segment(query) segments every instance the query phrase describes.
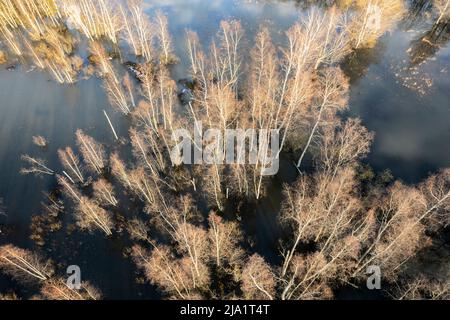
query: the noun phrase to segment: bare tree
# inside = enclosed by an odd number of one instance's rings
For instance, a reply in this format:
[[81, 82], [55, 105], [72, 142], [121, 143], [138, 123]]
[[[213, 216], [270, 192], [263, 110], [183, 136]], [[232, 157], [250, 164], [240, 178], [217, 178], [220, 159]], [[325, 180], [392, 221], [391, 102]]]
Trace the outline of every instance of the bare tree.
[[9, 293], [7, 294], [0, 294], [0, 301], [11, 301], [20, 300], [20, 298], [14, 293]]
[[0, 269], [4, 272], [17, 280], [25, 282], [32, 281], [46, 281], [52, 276], [53, 272], [50, 262], [43, 259], [37, 254], [27, 250], [21, 249], [12, 245], [5, 245], [0, 247]]
[[[104, 78], [104, 87], [106, 91], [110, 104], [120, 112], [126, 115], [130, 113], [131, 111], [130, 105], [132, 105], [132, 95], [130, 95], [131, 91], [131, 87], [127, 87], [117, 80], [117, 76], [115, 75], [113, 70], [113, 73], [108, 75]], [[126, 83], [131, 85], [131, 82]]]
[[430, 279], [423, 276], [417, 277], [419, 278], [408, 280], [406, 283], [398, 285], [397, 289], [394, 293], [393, 298], [400, 300], [448, 300], [450, 297], [450, 283], [449, 279], [443, 280]]
[[277, 101], [277, 107], [274, 119], [275, 128], [279, 130], [282, 136], [279, 154], [281, 152], [289, 135], [298, 134], [298, 127], [304, 123], [303, 115], [311, 101], [314, 91], [312, 78], [310, 70], [313, 68], [315, 60], [311, 59], [317, 56], [309, 51], [317, 49], [318, 42], [315, 38], [319, 31], [312, 28], [303, 26], [301, 23], [297, 23], [286, 32], [287, 40], [287, 46], [282, 49], [282, 58], [281, 62], [282, 76]]
[[44, 137], [40, 136], [33, 136], [32, 139], [34, 144], [39, 147], [43, 148], [47, 146], [48, 142], [47, 141]]
[[427, 214], [424, 221], [429, 229], [434, 230], [444, 227], [447, 227], [450, 223], [450, 217], [449, 213], [450, 207], [450, 169], [444, 169], [437, 174], [432, 175], [418, 187], [423, 195], [424, 195], [428, 210]]
[[199, 56], [202, 52], [199, 38], [197, 33], [191, 30], [186, 30], [186, 42], [187, 52], [188, 52], [193, 76], [197, 76], [197, 75], [201, 68], [199, 65]]
[[95, 229], [100, 229], [108, 236], [112, 234], [113, 222], [108, 212], [102, 208], [94, 201], [83, 195], [71, 184], [63, 177], [58, 175], [57, 178], [58, 182], [63, 188], [63, 190], [67, 196], [75, 202], [75, 217], [77, 221], [77, 225], [82, 229], [85, 229], [92, 232]]
[[333, 65], [338, 62], [350, 52], [350, 40], [348, 34], [344, 31], [347, 24], [347, 19], [346, 14], [341, 14], [336, 7], [332, 7], [324, 12], [319, 19], [321, 26], [322, 24], [319, 43], [320, 49], [318, 50], [317, 57], [314, 69], [318, 69], [320, 65]]
[[153, 243], [151, 239], [149, 238], [148, 233], [148, 226], [143, 220], [137, 219], [134, 219], [130, 220], [127, 227], [127, 231], [129, 232], [131, 239], [141, 241], [150, 242], [148, 243]]
[[[0, 247], [0, 269], [15, 279], [22, 282], [37, 282], [42, 285], [40, 295], [36, 299], [61, 300], [96, 300], [100, 298], [100, 292], [87, 282], [82, 281], [80, 291], [69, 287], [65, 279], [55, 277], [53, 269], [50, 261], [46, 261], [40, 256], [33, 252], [15, 247], [11, 245], [5, 245]], [[17, 299], [16, 295], [12, 295], [3, 297], [0, 294], [0, 300], [7, 299]]]
[[391, 187], [386, 197], [381, 199], [376, 211], [378, 217], [365, 220], [365, 228], [373, 230], [368, 244], [366, 244], [364, 250], [355, 267], [354, 276], [359, 276], [362, 270], [369, 264], [376, 264], [385, 270], [385, 278], [395, 280], [406, 263], [421, 249], [428, 245], [427, 236], [425, 231], [438, 225], [445, 225], [448, 221], [448, 211], [450, 199], [450, 176], [447, 169], [439, 174], [431, 177], [421, 185], [419, 189], [405, 186], [398, 182]]
[[76, 133], [77, 144], [82, 155], [87, 168], [92, 172], [96, 173], [101, 174], [106, 165], [106, 157], [104, 148], [101, 144], [96, 141], [91, 137], [87, 135], [79, 128]]
[[21, 43], [17, 40], [20, 38], [16, 36], [14, 29], [13, 29], [8, 25], [1, 25], [0, 30], [0, 32], [4, 39], [9, 49], [15, 54], [19, 56], [23, 55], [23, 51]]
[[129, 14], [120, 4], [119, 6], [122, 18], [122, 22], [126, 40], [132, 48], [136, 56], [143, 56], [149, 63], [153, 57], [153, 39], [154, 35], [149, 17], [145, 13], [141, 0], [133, 0], [128, 2], [128, 8]]
[[355, 10], [350, 18], [350, 22], [347, 26], [347, 32], [351, 40], [351, 46], [355, 49], [374, 46], [379, 37], [392, 28], [402, 17], [405, 11], [405, 7], [403, 2], [398, 0], [370, 0], [357, 3]]
[[61, 10], [64, 16], [68, 17], [72, 25], [79, 30], [90, 40], [98, 39], [102, 37], [105, 37], [115, 44], [118, 44], [118, 34], [121, 27], [120, 18], [117, 9], [117, 3], [113, 0], [69, 0], [61, 2]]
[[275, 299], [276, 279], [274, 274], [270, 267], [261, 256], [255, 254], [250, 257], [248, 261], [244, 266], [242, 273], [242, 284], [241, 288], [245, 299], [270, 300]]
[[112, 185], [106, 180], [102, 178], [98, 180], [93, 183], [93, 190], [94, 194], [93, 195], [96, 202], [102, 205], [108, 205], [113, 206], [113, 207], [118, 205], [118, 200], [116, 199], [114, 189]]
[[165, 246], [155, 246], [150, 254], [139, 246], [134, 246], [133, 249], [132, 255], [137, 265], [144, 270], [145, 275], [152, 283], [157, 285], [167, 293], [167, 294], [172, 295], [179, 299], [198, 299], [199, 295], [196, 291], [196, 284], [193, 278], [192, 265], [190, 265], [190, 260], [184, 259], [176, 259], [169, 248]]
[[133, 115], [138, 125], [141, 125], [152, 130], [156, 130], [157, 126], [158, 128], [157, 112], [154, 108], [153, 105], [145, 100], [141, 100], [133, 111]]
[[419, 249], [427, 244], [424, 226], [419, 223], [427, 210], [423, 195], [415, 188], [405, 186], [397, 182], [390, 188], [386, 198], [380, 200], [379, 207], [371, 214], [375, 215], [365, 220], [365, 227], [371, 231], [367, 244], [365, 244], [363, 252], [359, 258], [354, 269], [353, 276], [358, 276], [365, 271], [365, 267], [372, 264], [377, 265], [384, 270], [384, 277], [387, 279], [395, 280], [403, 265], [412, 257], [416, 254]]
[[101, 75], [103, 78], [103, 86], [106, 92], [110, 104], [120, 112], [124, 114], [130, 114], [132, 106], [135, 106], [133, 87], [132, 81], [127, 73], [122, 81], [114, 67], [109, 56], [101, 42], [95, 41], [90, 44], [89, 49], [94, 58], [93, 60], [98, 67]]
[[139, 132], [132, 128], [130, 130], [130, 134], [133, 150], [133, 154], [140, 165], [143, 168], [149, 173], [149, 177], [156, 184], [174, 189], [176, 188], [168, 182], [164, 178], [160, 173], [166, 171], [168, 162], [166, 158], [169, 150], [169, 146], [164, 146], [167, 140], [161, 139], [163, 132], [159, 136], [149, 129], [144, 133]]
[[186, 41], [188, 53], [189, 54], [191, 71], [193, 79], [197, 81], [199, 85], [196, 89], [198, 94], [201, 98], [197, 100], [206, 101], [208, 94], [208, 89], [210, 78], [208, 71], [209, 63], [205, 54], [202, 49], [199, 38], [196, 32], [190, 30], [186, 30]]
[[113, 175], [130, 191], [141, 199], [145, 205], [145, 209], [147, 213], [154, 213], [163, 214], [168, 208], [166, 201], [166, 195], [163, 188], [169, 186], [167, 182], [160, 178], [157, 172], [146, 172], [145, 167], [139, 166], [133, 170], [128, 170], [123, 162], [116, 153], [111, 156], [111, 166]]
[[225, 222], [213, 212], [209, 217], [207, 230], [195, 224], [199, 217], [195, 207], [190, 197], [181, 197], [177, 205], [165, 209], [157, 218], [157, 226], [171, 237], [174, 246], [163, 246], [150, 239], [148, 233], [148, 228], [142, 221], [134, 220], [129, 225], [129, 231], [134, 239], [144, 241], [151, 245], [152, 253], [146, 253], [141, 247], [135, 247], [133, 256], [138, 266], [144, 270], [148, 279], [170, 295], [174, 294], [179, 298], [185, 299], [190, 298], [196, 299], [204, 296], [204, 292], [211, 291], [210, 282], [212, 272], [210, 268], [211, 262], [238, 278], [241, 257], [243, 257], [243, 252], [239, 245], [241, 234], [236, 223], [230, 222]]
[[177, 59], [173, 52], [173, 48], [172, 41], [168, 28], [168, 20], [166, 15], [161, 11], [157, 11], [155, 19], [156, 29], [156, 35], [161, 52], [160, 60], [163, 65], [171, 64]]
[[208, 237], [210, 244], [210, 254], [211, 258], [218, 267], [226, 267], [226, 265], [233, 267], [241, 263], [244, 254], [243, 250], [239, 247], [239, 243], [242, 239], [242, 234], [237, 222], [226, 222], [219, 216], [215, 212], [211, 212], [208, 219], [209, 226], [208, 233]]
[[319, 77], [318, 95], [314, 101], [311, 110], [315, 119], [308, 139], [300, 157], [297, 163], [297, 168], [300, 168], [303, 160], [312, 142], [323, 119], [331, 114], [334, 115], [334, 113], [347, 107], [348, 91], [348, 80], [339, 68], [327, 68]]
[[209, 250], [207, 239], [208, 239], [206, 230], [200, 227], [195, 226], [187, 222], [183, 222], [177, 226], [177, 229], [174, 234], [176, 238], [178, 251], [186, 257], [186, 262], [190, 265], [193, 270], [191, 276], [196, 286], [204, 286], [208, 284], [210, 279], [208, 269], [206, 264]]
[[[248, 99], [251, 104], [251, 119], [248, 125], [243, 118], [239, 122], [239, 126], [247, 126], [260, 130], [266, 130], [267, 135], [263, 136], [261, 131], [259, 133], [259, 147], [256, 159], [259, 161], [253, 166], [241, 166], [237, 168], [233, 166], [239, 182], [239, 188], [250, 194], [254, 194], [256, 199], [260, 198], [262, 191], [263, 181], [263, 171], [269, 155], [266, 146], [270, 140], [270, 134], [271, 130], [278, 129], [279, 124], [276, 119], [278, 92], [280, 84], [279, 60], [274, 46], [271, 40], [270, 34], [267, 28], [261, 28], [255, 39], [255, 45], [251, 53], [251, 74]], [[255, 139], [258, 140], [258, 137], [250, 137], [248, 150], [249, 154], [256, 151]]]
[[317, 159], [319, 166], [323, 171], [330, 172], [334, 175], [342, 168], [353, 165], [359, 160], [364, 157], [369, 153], [374, 134], [369, 132], [361, 124], [361, 119], [350, 119], [343, 123], [339, 120], [331, 121], [328, 125], [324, 125], [318, 133], [319, 138], [314, 147], [316, 149]]
[[119, 180], [122, 184], [125, 187], [130, 190], [133, 188], [132, 179], [129, 171], [117, 153], [113, 153], [110, 158], [111, 171], [115, 178]]
[[86, 229], [91, 231], [97, 228], [101, 229], [107, 236], [112, 234], [111, 228], [112, 230], [113, 225], [112, 221], [108, 212], [100, 207], [93, 201], [86, 197], [82, 196], [80, 199], [75, 212], [78, 226], [82, 229]]
[[72, 174], [80, 183], [84, 183], [84, 179], [80, 162], [78, 158], [70, 147], [66, 147], [65, 149], [59, 149], [58, 152], [58, 156], [63, 166], [70, 173], [65, 173], [66, 176], [72, 181], [74, 181], [70, 174]]
[[223, 165], [220, 165], [215, 162], [214, 161], [211, 165], [207, 166], [205, 171], [203, 171], [204, 181], [204, 189], [206, 194], [206, 198], [212, 203], [213, 203], [221, 212], [224, 208], [226, 197], [226, 189], [223, 185], [223, 180], [225, 176], [224, 171], [225, 170]]
[[328, 299], [333, 297], [333, 293], [329, 285], [327, 280], [336, 276], [334, 268], [329, 268], [329, 263], [322, 253], [318, 252], [304, 256], [297, 254], [293, 258], [289, 273], [291, 277], [287, 285], [284, 289], [282, 295], [282, 299], [312, 300], [317, 299]]
[[132, 80], [127, 72], [123, 78], [123, 84], [128, 94], [132, 107], [135, 108], [136, 106], [135, 100], [134, 97], [134, 86]]
[[220, 27], [220, 31], [217, 36], [219, 42], [218, 46], [214, 41], [211, 50], [211, 58], [212, 70], [214, 78], [222, 87], [230, 87], [236, 92], [238, 80], [241, 72], [242, 60], [240, 53], [244, 32], [240, 22], [236, 20], [229, 21], [222, 21]]
[[434, 5], [438, 13], [438, 18], [436, 21], [435, 25], [438, 25], [441, 21], [446, 20], [448, 20], [450, 17], [450, 0], [435, 0], [434, 3]]
[[146, 100], [139, 103], [138, 108], [134, 111], [134, 115], [145, 125], [149, 128], [156, 131], [160, 122], [159, 97], [159, 93], [157, 85], [157, 79], [156, 72], [153, 67], [149, 64], [145, 64], [142, 69], [142, 76], [141, 78], [142, 82], [141, 86], [142, 94]]
[[[353, 192], [355, 183], [352, 170], [346, 169], [333, 176], [325, 173], [318, 173], [313, 179], [306, 177], [301, 177], [296, 185], [285, 189], [286, 202], [282, 210], [282, 222], [291, 228], [293, 238], [289, 245], [289, 249], [283, 252], [284, 261], [280, 272], [284, 287], [281, 298], [286, 299], [307, 297], [312, 298], [316, 296], [314, 293], [318, 284], [320, 288], [326, 288], [325, 275], [331, 273], [336, 269], [340, 270], [341, 279], [347, 278], [352, 266], [352, 260], [358, 249], [358, 243], [367, 237], [367, 231], [358, 227], [355, 219], [358, 215], [360, 204]], [[301, 257], [296, 254], [298, 246], [303, 243], [309, 243], [312, 241], [317, 244], [320, 249], [310, 256]], [[303, 278], [299, 278], [299, 270], [295, 263], [296, 259], [308, 261], [310, 270], [305, 269]], [[319, 261], [322, 266], [317, 268]], [[324, 295], [329, 291], [323, 290]]]
[[108, 76], [106, 75], [114, 74], [114, 72], [113, 67], [108, 54], [103, 45], [98, 41], [92, 41], [89, 46], [89, 50], [91, 53], [95, 58], [94, 60], [96, 65], [100, 68], [100, 74], [104, 77]]
[[0, 5], [0, 25], [4, 24], [12, 28], [23, 27], [28, 32], [30, 36], [37, 38], [42, 35], [47, 24], [54, 26], [58, 24], [60, 16], [56, 4], [55, 0], [45, 0], [41, 1], [35, 0], [31, 0], [26, 2], [11, 0], [4, 0]]
[[23, 168], [19, 171], [23, 174], [35, 174], [39, 176], [44, 175], [53, 175], [54, 171], [46, 166], [46, 164], [45, 160], [37, 158], [34, 158], [28, 155], [22, 155], [21, 157], [22, 161], [28, 163], [29, 167], [25, 168]]
[[99, 300], [101, 297], [99, 291], [88, 282], [82, 282], [80, 290], [71, 288], [67, 285], [67, 281], [62, 278], [54, 278], [46, 281], [42, 287], [40, 293], [42, 297], [47, 300], [62, 300], [66, 301], [73, 300]]
[[80, 69], [75, 57], [71, 57], [74, 49], [73, 38], [71, 35], [67, 36], [61, 35], [58, 29], [54, 28], [46, 28], [42, 36], [44, 41], [35, 49], [30, 51], [35, 53], [34, 56], [38, 62], [38, 66], [41, 62], [45, 68], [48, 69], [57, 82], [62, 83], [74, 83], [77, 79], [77, 73]]

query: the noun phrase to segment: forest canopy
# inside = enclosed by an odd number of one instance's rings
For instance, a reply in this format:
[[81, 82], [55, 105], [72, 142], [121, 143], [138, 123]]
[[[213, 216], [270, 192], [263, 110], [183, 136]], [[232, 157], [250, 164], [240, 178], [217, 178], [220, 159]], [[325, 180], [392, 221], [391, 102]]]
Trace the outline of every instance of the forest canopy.
[[[211, 43], [203, 43], [195, 30], [186, 30], [183, 55], [187, 61], [177, 56], [168, 18], [161, 10], [149, 16], [142, 1], [89, 0], [41, 1], [1, 0], [0, 5], [0, 62], [19, 57], [49, 73], [56, 82], [66, 85], [94, 76], [98, 78], [111, 106], [108, 112], [116, 112], [129, 120], [128, 137], [118, 136], [107, 112], [103, 110], [116, 142], [112, 147], [95, 138], [84, 128], [73, 133], [76, 147], [64, 146], [57, 151], [59, 166], [52, 169], [45, 159], [27, 153], [22, 156], [23, 166], [21, 173], [52, 177], [58, 186], [58, 193], [47, 197], [41, 216], [59, 232], [62, 212], [70, 213], [77, 229], [88, 237], [99, 234], [109, 239], [126, 239], [130, 244], [124, 254], [131, 260], [146, 283], [155, 286], [164, 299], [333, 299], [343, 290], [366, 291], [367, 269], [375, 265], [382, 270], [383, 296], [395, 299], [448, 299], [450, 295], [449, 261], [439, 261], [439, 272], [430, 275], [423, 265], [431, 252], [444, 243], [450, 220], [450, 169], [443, 168], [415, 186], [394, 179], [387, 173], [375, 174], [362, 163], [370, 151], [374, 137], [361, 120], [343, 115], [349, 107], [350, 80], [341, 67], [342, 62], [358, 51], [372, 47], [405, 16], [407, 9], [402, 0], [332, 1], [327, 5], [313, 5], [276, 41], [270, 26], [262, 24], [253, 36], [235, 19], [222, 21]], [[274, 255], [257, 250], [245, 224], [245, 215], [252, 215], [281, 176], [264, 176], [268, 150], [263, 150], [256, 163], [173, 164], [171, 154], [174, 149], [181, 153], [173, 139], [177, 129], [192, 128], [200, 121], [206, 129], [254, 129], [268, 134], [260, 139], [268, 142], [270, 129], [280, 134], [279, 153], [270, 154], [295, 169], [295, 181], [282, 181], [281, 207], [274, 220], [281, 230]], [[39, 288], [32, 298], [58, 300], [101, 299], [101, 289], [86, 281], [78, 291], [68, 286], [62, 273], [39, 247], [33, 250], [7, 244], [0, 246], [0, 271], [21, 285]], [[179, 62], [188, 65], [188, 84], [181, 93], [171, 68]], [[435, 0], [436, 25], [450, 22], [449, 1]], [[217, 141], [210, 150], [213, 160], [221, 159], [224, 141]], [[89, 58], [79, 56], [77, 48], [85, 40]], [[36, 136], [33, 142], [43, 149], [48, 143], [44, 137]], [[212, 145], [205, 135], [199, 142]], [[5, 295], [0, 298], [11, 299], [17, 295]], [[250, 143], [243, 148], [253, 151]]]

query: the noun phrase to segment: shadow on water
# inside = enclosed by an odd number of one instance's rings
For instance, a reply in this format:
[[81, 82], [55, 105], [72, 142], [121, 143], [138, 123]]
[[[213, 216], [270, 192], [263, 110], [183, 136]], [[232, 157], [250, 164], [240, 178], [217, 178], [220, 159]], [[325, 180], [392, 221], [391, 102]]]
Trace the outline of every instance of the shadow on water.
[[448, 45], [432, 53], [426, 50], [427, 47], [416, 48], [416, 57], [420, 55], [423, 60], [419, 68], [413, 61], [417, 62], [411, 52], [417, 42], [413, 34], [402, 30], [397, 30], [390, 35], [383, 37], [378, 45], [374, 48], [356, 52], [345, 61], [343, 68], [351, 80], [350, 97], [350, 108], [345, 116], [360, 117], [367, 128], [375, 133], [375, 140], [367, 162], [377, 171], [390, 169], [395, 177], [410, 183], [417, 183], [429, 175], [450, 164], [450, 128], [448, 124], [450, 120], [449, 91], [450, 82], [447, 69], [450, 53]]
[[[8, 72], [2, 65], [0, 72], [0, 193], [7, 216], [0, 215], [0, 244], [9, 242], [18, 246], [38, 250], [55, 261], [58, 274], [64, 275], [66, 266], [73, 264], [81, 266], [82, 277], [102, 289], [105, 298], [116, 299], [161, 297], [150, 284], [140, 284], [135, 280], [139, 275], [134, 265], [123, 253], [131, 244], [122, 229], [116, 238], [108, 239], [101, 235], [84, 233], [74, 230], [71, 208], [62, 214], [64, 228], [51, 235], [41, 249], [29, 238], [31, 216], [41, 214], [43, 194], [55, 188], [54, 177], [20, 176], [20, 156], [25, 153], [47, 160], [49, 168], [61, 170], [57, 155], [57, 149], [67, 146], [74, 146], [74, 132], [79, 128], [113, 149], [114, 141], [102, 110], [106, 109], [120, 136], [127, 136], [129, 120], [112, 111], [97, 79], [92, 79], [69, 86], [62, 86], [50, 81], [46, 74], [19, 68]], [[426, 1], [414, 1], [408, 20], [409, 24], [383, 37], [374, 48], [362, 50], [352, 54], [342, 65], [351, 82], [350, 110], [344, 116], [360, 117], [367, 128], [375, 132], [376, 136], [372, 151], [366, 161], [378, 172], [390, 168], [395, 177], [411, 183], [420, 181], [430, 173], [450, 165], [450, 79], [447, 72], [438, 66], [449, 66], [450, 48], [448, 41], [448, 26], [445, 32], [438, 28], [412, 32], [418, 23], [422, 28], [421, 16], [427, 11]], [[282, 39], [283, 33], [299, 16], [307, 1], [278, 1], [256, 2], [222, 0], [158, 1], [148, 4], [148, 13], [160, 8], [168, 14], [177, 54], [183, 62], [188, 61], [184, 51], [184, 32], [187, 27], [198, 32], [204, 47], [208, 46], [222, 19], [234, 18], [242, 20], [249, 39], [253, 37], [260, 23], [268, 23], [276, 39]], [[282, 184], [293, 181], [298, 174], [290, 159], [282, 159], [279, 174], [271, 181], [265, 197], [256, 205], [247, 207], [236, 204], [236, 211], [228, 214], [240, 216], [242, 225], [249, 238], [247, 245], [251, 251], [264, 255], [271, 263], [279, 264], [280, 241], [284, 236], [277, 217], [282, 203]], [[0, 293], [13, 288], [23, 297], [33, 294], [0, 273]], [[418, 76], [423, 73], [431, 76], [433, 84], [425, 94], [419, 93], [410, 83], [425, 81]], [[31, 143], [33, 135], [41, 135], [49, 139], [49, 146], [44, 151]], [[176, 81], [186, 78], [186, 64], [179, 64], [171, 70]], [[340, 298], [355, 298], [355, 291], [350, 290], [337, 293]], [[410, 67], [421, 63], [421, 72], [416, 75]], [[358, 298], [365, 298], [365, 292], [358, 292]], [[128, 216], [123, 211], [117, 216]]]
[[433, 24], [430, 29], [416, 39], [411, 42], [411, 46], [409, 50], [408, 48], [410, 59], [410, 65], [412, 66], [419, 65], [434, 57], [440, 50], [448, 45], [450, 41], [450, 23], [441, 23], [439, 24]]

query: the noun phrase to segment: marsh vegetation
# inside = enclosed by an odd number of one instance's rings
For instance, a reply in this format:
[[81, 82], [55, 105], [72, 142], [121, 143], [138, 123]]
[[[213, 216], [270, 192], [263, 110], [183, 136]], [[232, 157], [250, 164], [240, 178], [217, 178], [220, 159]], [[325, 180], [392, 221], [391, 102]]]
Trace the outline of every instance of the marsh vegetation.
[[[76, 147], [64, 146], [57, 151], [58, 167], [51, 167], [46, 160], [28, 153], [22, 156], [23, 166], [21, 173], [53, 177], [58, 190], [45, 198], [41, 219], [33, 219], [37, 247], [32, 250], [9, 244], [0, 246], [0, 270], [22, 285], [37, 288], [31, 299], [100, 299], [102, 290], [89, 282], [82, 282], [82, 290], [72, 290], [66, 284], [64, 276], [42, 252], [46, 229], [50, 233], [61, 231], [61, 214], [70, 214], [77, 229], [87, 238], [99, 233], [109, 241], [124, 240], [128, 245], [124, 253], [134, 264], [146, 283], [155, 285], [163, 298], [188, 299], [331, 299], [344, 290], [365, 291], [367, 266], [377, 265], [383, 270], [383, 296], [397, 299], [449, 299], [449, 261], [441, 261], [441, 271], [431, 275], [424, 271], [428, 251], [442, 245], [450, 223], [450, 169], [443, 168], [416, 185], [397, 181], [386, 172], [375, 176], [362, 162], [370, 152], [374, 136], [358, 118], [343, 116], [349, 107], [350, 78], [342, 69], [342, 63], [362, 51], [376, 46], [378, 40], [402, 20], [409, 10], [403, 0], [342, 1], [308, 6], [296, 23], [276, 37], [268, 24], [261, 24], [251, 38], [240, 20], [223, 20], [210, 43], [204, 43], [195, 30], [185, 30], [183, 57], [177, 57], [168, 17], [160, 10], [148, 16], [143, 2], [106, 0], [48, 1], [0, 0], [1, 62], [14, 58], [48, 72], [57, 83], [68, 85], [95, 76], [99, 79], [112, 109], [102, 110], [115, 143], [109, 145], [95, 138], [84, 128], [72, 133]], [[275, 156], [262, 147], [256, 164], [223, 164], [223, 141], [202, 135], [201, 143], [210, 146], [211, 165], [173, 163], [173, 149], [182, 154], [173, 138], [177, 129], [194, 128], [199, 121], [206, 129], [255, 129], [265, 133], [275, 129], [280, 135], [280, 150]], [[281, 207], [276, 218], [282, 232], [275, 245], [275, 254], [257, 251], [245, 225], [245, 215], [252, 215], [256, 207], [269, 196], [276, 178], [264, 175], [267, 157], [276, 157], [295, 170], [295, 181], [283, 181]], [[432, 13], [435, 17], [433, 28], [449, 28], [449, 1], [435, 0]], [[181, 62], [189, 64], [186, 85], [180, 93], [180, 83], [173, 78], [173, 66]], [[128, 121], [128, 136], [119, 136], [107, 113], [118, 113]], [[38, 147], [45, 148], [53, 141], [37, 135], [32, 140]], [[89, 57], [83, 60], [76, 49], [82, 44], [88, 49]], [[18, 296], [9, 294], [1, 298], [12, 299]], [[243, 147], [252, 152], [252, 142]], [[270, 141], [269, 135], [259, 139]]]

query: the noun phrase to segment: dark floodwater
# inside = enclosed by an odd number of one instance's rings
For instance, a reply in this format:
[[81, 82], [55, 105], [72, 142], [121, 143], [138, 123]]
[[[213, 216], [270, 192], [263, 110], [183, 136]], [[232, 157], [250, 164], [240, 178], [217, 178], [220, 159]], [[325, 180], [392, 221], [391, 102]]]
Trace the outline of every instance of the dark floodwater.
[[[359, 52], [348, 59], [343, 66], [351, 80], [350, 116], [361, 117], [365, 126], [376, 133], [375, 142], [367, 162], [378, 171], [390, 169], [395, 177], [414, 183], [443, 167], [450, 167], [450, 45], [444, 41], [439, 42], [440, 50], [421, 52], [421, 38], [431, 27], [424, 18], [410, 17], [393, 32], [383, 37], [375, 48]], [[103, 108], [108, 112], [121, 136], [127, 135], [127, 120], [112, 111], [101, 88], [100, 82], [95, 79], [79, 82], [75, 85], [58, 85], [45, 74], [22, 66], [11, 72], [0, 66], [0, 194], [8, 217], [0, 216], [0, 244], [9, 242], [22, 247], [37, 248], [30, 238], [30, 217], [40, 213], [44, 192], [55, 188], [54, 179], [20, 175], [20, 156], [25, 153], [48, 160], [49, 168], [60, 169], [56, 154], [58, 148], [74, 145], [74, 133], [79, 127], [105, 144], [113, 146], [110, 130], [102, 113]], [[230, 18], [241, 19], [250, 37], [261, 23], [266, 23], [280, 36], [302, 13], [301, 5], [294, 1], [281, 1], [183, 0], [157, 0], [148, 2], [148, 13], [160, 7], [169, 15], [170, 25], [179, 57], [186, 61], [182, 53], [184, 29], [190, 28], [198, 32], [205, 46], [218, 29], [220, 20]], [[64, 232], [59, 233], [43, 247], [45, 254], [60, 263], [59, 273], [64, 274], [65, 265], [76, 264], [81, 266], [83, 279], [88, 280], [100, 288], [106, 298], [155, 298], [159, 296], [152, 286], [136, 284], [136, 269], [122, 252], [129, 244], [120, 239], [114, 240], [75, 231], [69, 235]], [[246, 231], [253, 236], [257, 250], [265, 250], [269, 257], [276, 260], [276, 243], [277, 231], [274, 223], [279, 204], [276, 196], [266, 200], [245, 219]], [[26, 297], [30, 292], [0, 274], [0, 293], [12, 288]], [[43, 150], [32, 144], [32, 135], [41, 135], [49, 139], [49, 149]], [[177, 78], [185, 78], [184, 65], [180, 64], [172, 71]], [[426, 62], [421, 64], [413, 53], [425, 53]], [[63, 217], [65, 225], [72, 222], [69, 213]], [[288, 177], [290, 169], [286, 166], [281, 169]], [[275, 185], [273, 194], [280, 194]]]

